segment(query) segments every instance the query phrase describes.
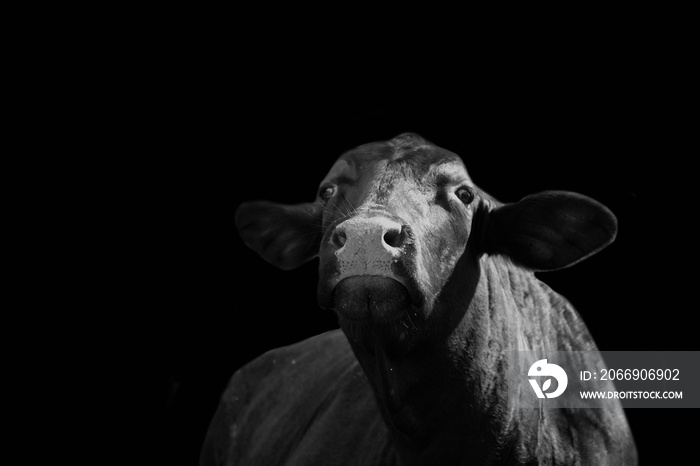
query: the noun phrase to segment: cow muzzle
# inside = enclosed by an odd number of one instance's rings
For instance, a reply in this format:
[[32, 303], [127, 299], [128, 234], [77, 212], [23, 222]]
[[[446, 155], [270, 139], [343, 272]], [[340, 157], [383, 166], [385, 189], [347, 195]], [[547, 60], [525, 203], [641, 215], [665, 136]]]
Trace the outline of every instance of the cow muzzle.
[[414, 238], [410, 227], [385, 216], [356, 216], [339, 223], [328, 235], [322, 246], [319, 289], [319, 302], [322, 307], [335, 309], [341, 318], [356, 321], [371, 319], [380, 322], [393, 320], [401, 316], [416, 299], [416, 287], [411, 277], [411, 270], [415, 249]]

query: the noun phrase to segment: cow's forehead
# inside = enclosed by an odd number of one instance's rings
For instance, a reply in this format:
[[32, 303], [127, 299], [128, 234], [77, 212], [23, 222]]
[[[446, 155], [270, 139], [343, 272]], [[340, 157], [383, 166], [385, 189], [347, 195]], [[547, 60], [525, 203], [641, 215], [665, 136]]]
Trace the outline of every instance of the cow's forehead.
[[362, 145], [343, 154], [335, 163], [325, 178], [325, 181], [353, 181], [362, 176], [373, 173], [378, 165], [386, 166], [386, 162], [393, 161], [402, 161], [411, 167], [416, 177], [421, 179], [430, 173], [436, 174], [440, 173], [451, 174], [456, 177], [470, 180], [463, 162], [460, 157], [427, 141], [420, 136], [410, 133], [404, 133], [388, 141], [375, 142]]

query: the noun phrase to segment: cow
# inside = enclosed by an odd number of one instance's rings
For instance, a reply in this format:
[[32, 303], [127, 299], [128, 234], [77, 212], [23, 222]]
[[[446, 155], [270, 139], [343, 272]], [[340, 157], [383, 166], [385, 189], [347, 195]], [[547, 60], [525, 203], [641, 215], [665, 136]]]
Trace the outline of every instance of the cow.
[[637, 465], [636, 447], [621, 405], [616, 400], [598, 409], [524, 409], [507, 393], [508, 351], [555, 350], [599, 354], [588, 330], [573, 305], [536, 278], [534, 272], [563, 269], [593, 255], [614, 241], [618, 221], [608, 208], [588, 197], [572, 192], [548, 191], [530, 195], [515, 203], [501, 203], [474, 184], [459, 156], [409, 132], [386, 141], [362, 145], [341, 155], [321, 182], [315, 202], [293, 205], [264, 201], [242, 203], [236, 212], [235, 223], [244, 243], [273, 265], [288, 271], [319, 257], [318, 304], [336, 313], [340, 328], [264, 354], [237, 371], [229, 382], [207, 432], [200, 456], [200, 465]]

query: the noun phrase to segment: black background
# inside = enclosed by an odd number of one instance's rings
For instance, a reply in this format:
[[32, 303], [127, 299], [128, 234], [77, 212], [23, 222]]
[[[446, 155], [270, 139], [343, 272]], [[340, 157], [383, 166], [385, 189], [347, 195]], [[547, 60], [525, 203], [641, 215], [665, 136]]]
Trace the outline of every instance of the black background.
[[[342, 27], [335, 17], [298, 23], [278, 11], [274, 16], [233, 11], [160, 12], [141, 19], [136, 13], [104, 34], [98, 21], [71, 40], [80, 51], [48, 46], [46, 71], [59, 78], [49, 83], [38, 77], [42, 95], [29, 105], [31, 124], [54, 126], [41, 137], [56, 147], [76, 147], [90, 157], [74, 164], [88, 172], [87, 188], [75, 194], [99, 220], [83, 235], [92, 237], [105, 272], [94, 279], [101, 309], [85, 323], [92, 328], [90, 343], [111, 348], [89, 367], [109, 371], [107, 387], [96, 381], [79, 393], [100, 392], [98, 409], [118, 433], [103, 434], [114, 456], [133, 451], [152, 464], [195, 464], [205, 431], [227, 381], [236, 369], [265, 351], [338, 327], [333, 314], [319, 309], [315, 301], [316, 261], [288, 273], [272, 268], [244, 246], [233, 226], [233, 212], [243, 200], [264, 199], [290, 203], [312, 201], [321, 178], [340, 154], [358, 145], [411, 131], [462, 156], [475, 183], [502, 201], [515, 201], [528, 194], [548, 189], [575, 190], [605, 203], [619, 218], [617, 242], [594, 257], [570, 269], [538, 275], [577, 306], [601, 350], [698, 350], [689, 300], [696, 242], [693, 230], [691, 151], [685, 147], [695, 110], [682, 31], [648, 11], [641, 18], [627, 11], [580, 17], [577, 12], [522, 13], [504, 10], [466, 17], [464, 25], [443, 25], [440, 15], [415, 11], [401, 19], [360, 14], [366, 21]], [[693, 410], [639, 409], [626, 411], [643, 464], [678, 463], [691, 439]], [[109, 36], [97, 45], [90, 45], [92, 35]], [[92, 193], [103, 195], [94, 209]], [[378, 31], [390, 33], [380, 42]]]

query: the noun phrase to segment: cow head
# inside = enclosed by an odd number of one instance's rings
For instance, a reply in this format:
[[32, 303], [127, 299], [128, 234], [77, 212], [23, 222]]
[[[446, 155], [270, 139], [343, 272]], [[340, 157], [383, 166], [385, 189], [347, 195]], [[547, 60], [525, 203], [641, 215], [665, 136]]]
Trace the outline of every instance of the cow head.
[[616, 219], [609, 210], [594, 200], [575, 193], [551, 191], [532, 195], [512, 204], [500, 204], [474, 185], [460, 157], [411, 134], [403, 134], [387, 142], [366, 144], [342, 155], [321, 182], [315, 202], [291, 206], [268, 202], [243, 203], [236, 214], [236, 224], [244, 241], [267, 261], [283, 269], [292, 269], [316, 257], [320, 258], [318, 296], [320, 306], [336, 311], [344, 331], [353, 333], [355, 341], [370, 338], [379, 332], [388, 340], [415, 342], [446, 318], [443, 302], [447, 287], [466, 287], [461, 282], [478, 275], [479, 259], [485, 255], [502, 254], [521, 266], [534, 270], [553, 270], [569, 266], [597, 252], [613, 240], [616, 232]]

